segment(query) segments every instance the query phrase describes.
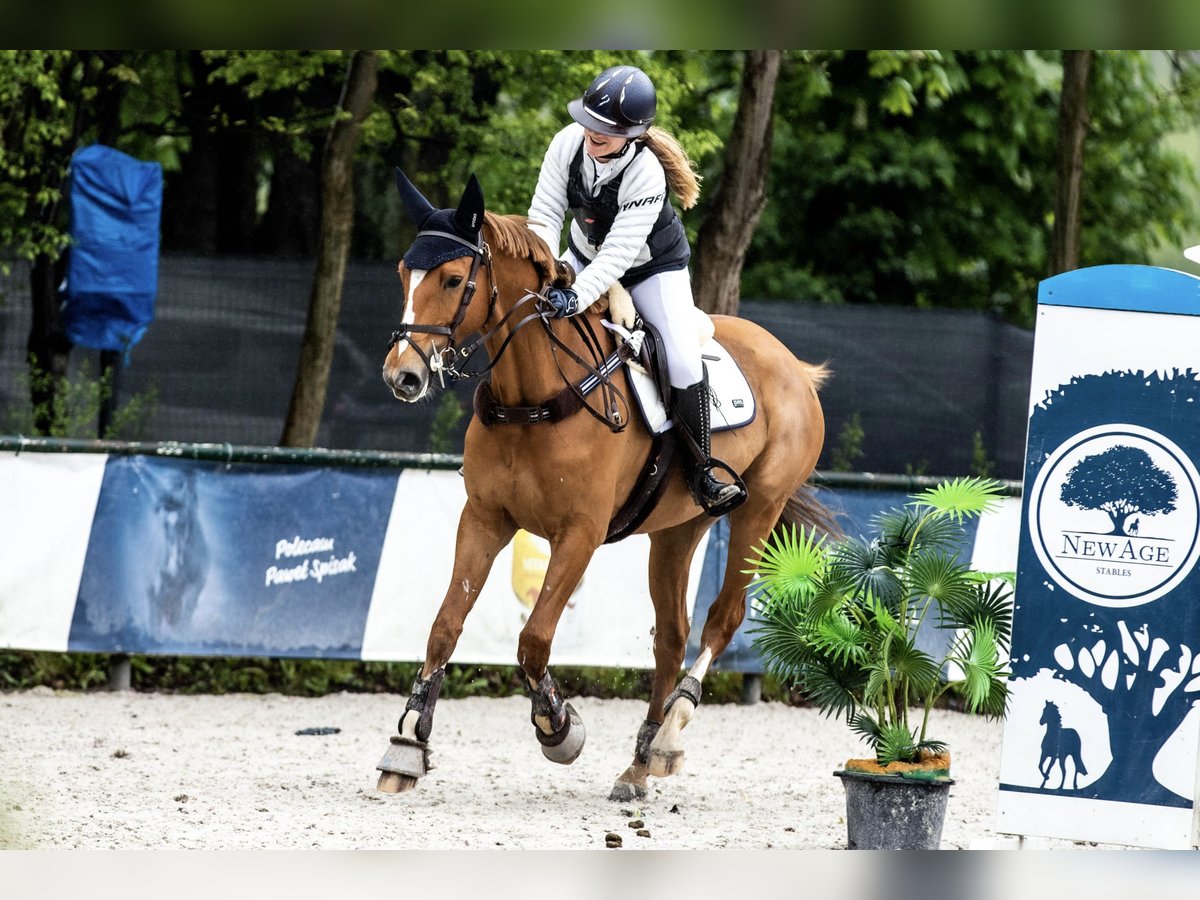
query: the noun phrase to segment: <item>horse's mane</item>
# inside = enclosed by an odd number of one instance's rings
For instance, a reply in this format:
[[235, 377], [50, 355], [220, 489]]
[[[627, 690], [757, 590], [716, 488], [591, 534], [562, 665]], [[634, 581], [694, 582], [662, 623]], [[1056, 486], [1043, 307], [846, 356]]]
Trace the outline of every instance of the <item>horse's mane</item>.
[[1061, 724], [1062, 720], [1061, 713], [1057, 705], [1051, 701], [1047, 701], [1044, 709], [1044, 713], [1049, 715], [1055, 722], [1055, 724]]
[[519, 259], [529, 259], [539, 271], [542, 283], [546, 283], [556, 271], [558, 261], [551, 250], [541, 238], [527, 227], [528, 217], [519, 215], [501, 215], [486, 211], [484, 219], [484, 237], [494, 254]]

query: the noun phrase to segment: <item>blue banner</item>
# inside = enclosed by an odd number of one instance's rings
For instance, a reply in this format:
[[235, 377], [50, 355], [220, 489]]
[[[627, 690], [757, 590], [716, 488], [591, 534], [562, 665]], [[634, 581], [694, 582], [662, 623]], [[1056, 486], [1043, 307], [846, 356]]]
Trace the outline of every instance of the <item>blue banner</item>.
[[396, 473], [246, 464], [225, 465], [142, 457], [110, 458], [97, 504], [69, 637], [69, 649], [184, 654], [359, 658], [365, 624], [398, 477]]

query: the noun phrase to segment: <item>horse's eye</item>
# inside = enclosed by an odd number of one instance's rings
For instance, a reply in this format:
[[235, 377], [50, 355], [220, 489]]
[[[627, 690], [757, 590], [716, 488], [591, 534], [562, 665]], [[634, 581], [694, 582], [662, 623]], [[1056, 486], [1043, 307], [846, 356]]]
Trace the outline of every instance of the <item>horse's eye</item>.
[[463, 280], [462, 276], [457, 275], [453, 275], [445, 278], [444, 287], [447, 289], [453, 289], [458, 287], [462, 284]]

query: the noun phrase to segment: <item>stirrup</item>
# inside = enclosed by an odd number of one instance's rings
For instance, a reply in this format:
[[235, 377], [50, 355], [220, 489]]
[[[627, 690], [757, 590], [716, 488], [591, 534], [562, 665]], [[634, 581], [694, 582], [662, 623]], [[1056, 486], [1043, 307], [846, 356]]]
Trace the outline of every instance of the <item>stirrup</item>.
[[[743, 480], [732, 468], [722, 461], [709, 457], [702, 465], [697, 467], [697, 489], [693, 489], [693, 497], [708, 516], [719, 517], [725, 515], [743, 504], [749, 497]], [[707, 477], [712, 478], [712, 469], [720, 469], [725, 472], [733, 479], [732, 483], [722, 483], [721, 492], [715, 501], [709, 502], [700, 492], [698, 483]]]

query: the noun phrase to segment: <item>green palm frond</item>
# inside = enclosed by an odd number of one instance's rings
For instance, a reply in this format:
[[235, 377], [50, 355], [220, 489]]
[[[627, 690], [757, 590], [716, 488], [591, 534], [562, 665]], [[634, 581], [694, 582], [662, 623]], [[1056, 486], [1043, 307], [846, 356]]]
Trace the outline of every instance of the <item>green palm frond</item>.
[[880, 734], [880, 725], [876, 719], [864, 711], [860, 710], [848, 718], [848, 724], [852, 731], [873, 749], [876, 747]]
[[858, 672], [845, 673], [847, 678], [839, 678], [836, 673], [820, 666], [812, 666], [807, 669], [798, 684], [813, 703], [828, 717], [845, 717], [849, 719], [858, 711], [862, 687], [852, 679], [862, 675]]
[[850, 585], [856, 593], [872, 595], [893, 606], [900, 602], [904, 593], [902, 584], [896, 573], [887, 566], [883, 551], [876, 541], [871, 543], [855, 539], [838, 544], [828, 565], [831, 576]]
[[1002, 483], [995, 479], [976, 477], [962, 477], [947, 481], [913, 496], [912, 505], [928, 507], [934, 516], [946, 516], [960, 523], [966, 518], [978, 516], [995, 508], [1004, 494], [1005, 489]]
[[1003, 581], [1015, 587], [1016, 579], [1016, 573], [1012, 571], [998, 572], [987, 572], [972, 570], [967, 573], [967, 579], [977, 582]]
[[959, 685], [969, 712], [983, 712], [998, 699], [993, 685], [999, 682], [1004, 684], [1006, 693], [1006, 679], [1007, 675], [1000, 660], [995, 631], [990, 623], [978, 620], [967, 638], [965, 653], [953, 659], [963, 671], [963, 677]]
[[941, 681], [941, 668], [935, 660], [926, 653], [918, 648], [909, 640], [894, 644], [890, 656], [890, 663], [895, 677], [906, 679], [917, 696], [924, 696], [933, 691]]
[[905, 578], [912, 598], [930, 598], [944, 605], [962, 604], [968, 600], [973, 591], [973, 586], [966, 576], [969, 566], [959, 563], [956, 558], [940, 553], [928, 552], [910, 558]]
[[903, 640], [907, 633], [907, 628], [897, 619], [892, 608], [877, 598], [873, 597], [868, 597], [865, 604], [871, 615], [873, 621], [882, 634]]
[[996, 641], [1006, 646], [1010, 643], [1013, 611], [1013, 590], [1005, 580], [995, 583], [974, 584], [969, 594], [962, 598], [955, 597], [941, 606], [941, 620], [938, 627], [970, 630], [977, 622], [986, 623], [992, 630]]
[[905, 761], [915, 761], [918, 756], [918, 748], [915, 736], [907, 727], [899, 723], [887, 723], [881, 727], [879, 736], [875, 745], [877, 759], [882, 766], [892, 762]]
[[879, 514], [872, 520], [879, 533], [878, 541], [883, 550], [887, 564], [893, 567], [903, 567], [911, 553], [932, 550], [941, 550], [949, 553], [958, 549], [962, 536], [961, 528], [951, 520], [931, 513], [929, 508], [916, 505]]
[[833, 615], [847, 603], [854, 590], [851, 584], [837, 581], [827, 577], [818, 584], [807, 606], [808, 615], [814, 622]]
[[769, 608], [760, 618], [755, 619], [755, 626], [748, 631], [757, 650], [770, 672], [787, 681], [797, 681], [803, 668], [815, 656], [806, 634], [807, 620], [802, 609], [795, 605], [781, 603]]
[[818, 536], [815, 529], [798, 529], [791, 526], [776, 531], [761, 541], [759, 546], [751, 549], [758, 557], [745, 559], [755, 568], [741, 571], [754, 576], [753, 587], [765, 596], [764, 607], [785, 597], [805, 597], [811, 594], [826, 565], [827, 553], [824, 534]]
[[868, 649], [866, 636], [863, 629], [856, 623], [840, 615], [833, 615], [818, 621], [809, 636], [812, 646], [821, 654], [842, 665], [850, 663], [862, 663], [866, 658]]

